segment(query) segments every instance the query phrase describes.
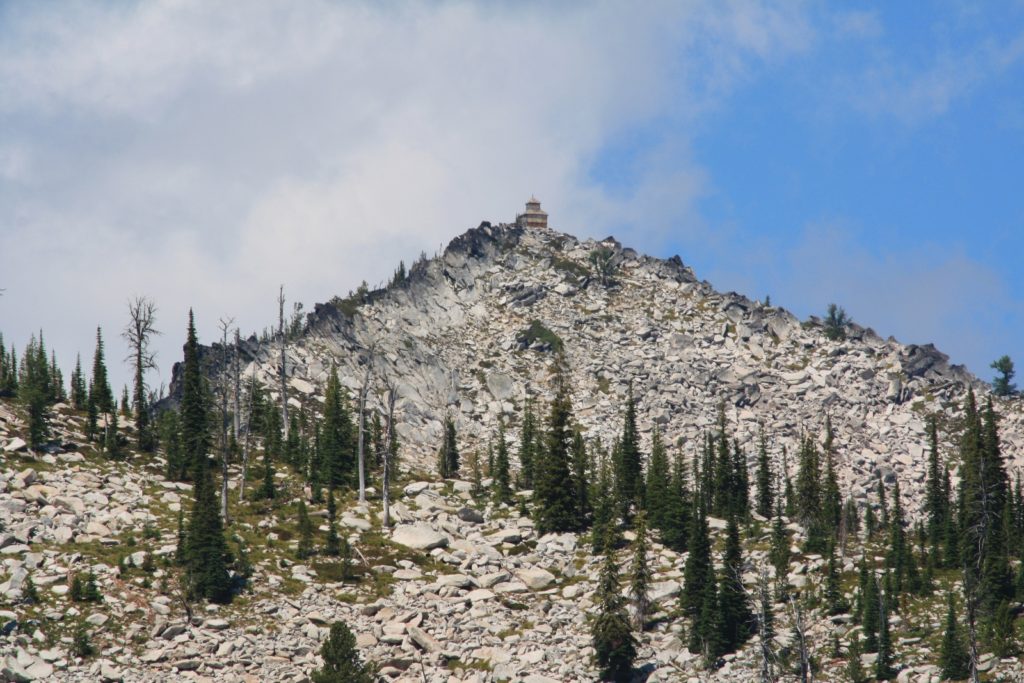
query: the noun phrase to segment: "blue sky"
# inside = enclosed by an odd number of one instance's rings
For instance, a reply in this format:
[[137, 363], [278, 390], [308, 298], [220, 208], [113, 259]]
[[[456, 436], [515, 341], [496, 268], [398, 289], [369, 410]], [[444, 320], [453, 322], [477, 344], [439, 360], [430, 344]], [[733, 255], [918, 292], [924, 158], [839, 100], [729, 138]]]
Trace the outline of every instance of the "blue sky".
[[[409, 261], [484, 220], [510, 220], [531, 192], [542, 199], [555, 228], [594, 238], [611, 234], [648, 253], [680, 256], [717, 287], [786, 306], [803, 318], [837, 301], [859, 322], [906, 342], [933, 343], [986, 379], [990, 360], [1004, 353], [1024, 359], [1024, 279], [1016, 265], [1024, 243], [1024, 3], [689, 2], [516, 4], [433, 3], [418, 5], [252, 0], [243, 4], [158, 0], [144, 3], [0, 3], [0, 288], [0, 332], [20, 347], [41, 327], [67, 367], [77, 351], [89, 356], [94, 326], [103, 325], [115, 361], [125, 352], [118, 337], [129, 296], [150, 295], [159, 306], [159, 385], [178, 356], [188, 308], [195, 307], [202, 341], [212, 340], [220, 317], [233, 317], [244, 333], [271, 323], [278, 285], [307, 306], [387, 277], [400, 257]], [[128, 368], [117, 366], [114, 381], [126, 381]]]

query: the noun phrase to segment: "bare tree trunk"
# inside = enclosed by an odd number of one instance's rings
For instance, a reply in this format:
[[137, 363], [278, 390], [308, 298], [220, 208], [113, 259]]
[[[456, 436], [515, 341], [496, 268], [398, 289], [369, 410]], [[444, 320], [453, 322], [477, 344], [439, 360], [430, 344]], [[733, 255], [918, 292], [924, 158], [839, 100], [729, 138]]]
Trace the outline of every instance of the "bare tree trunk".
[[144, 296], [128, 301], [130, 319], [121, 335], [129, 344], [132, 352], [126, 360], [131, 360], [134, 365], [134, 381], [133, 404], [135, 415], [136, 435], [138, 450], [146, 450], [154, 444], [149, 438], [150, 420], [144, 377], [145, 371], [156, 368], [155, 353], [148, 350], [152, 336], [161, 334], [155, 327], [156, 304]]
[[760, 670], [760, 683], [773, 683], [775, 679], [774, 665], [775, 655], [772, 645], [773, 633], [771, 633], [769, 624], [771, 604], [771, 593], [768, 572], [766, 566], [761, 566], [757, 583], [757, 614], [761, 665]]
[[394, 408], [397, 397], [397, 390], [386, 376], [384, 380], [386, 389], [387, 423], [383, 456], [382, 493], [383, 507], [383, 524], [385, 529], [390, 526], [390, 508], [389, 491], [391, 471], [391, 454], [394, 430]]
[[373, 367], [373, 357], [371, 352], [360, 390], [358, 410], [359, 410], [358, 423], [358, 468], [359, 490], [359, 503], [365, 503], [365, 423], [366, 403], [370, 380]]
[[281, 409], [284, 439], [288, 438], [289, 425], [286, 380], [286, 341], [284, 327], [284, 308], [285, 298], [283, 292], [283, 285], [281, 285], [279, 296], [279, 334], [281, 347], [280, 350], [280, 377]]
[[800, 607], [794, 597], [790, 595], [789, 600], [793, 615], [794, 631], [796, 635], [800, 662], [800, 679], [801, 683], [813, 683], [813, 676], [806, 636], [806, 628], [804, 624]]
[[233, 396], [234, 409], [233, 413], [233, 426], [236, 439], [239, 437], [241, 424], [240, 405], [240, 332], [236, 326], [234, 338], [234, 343], [233, 366], [232, 370], [234, 387]]
[[242, 460], [242, 468], [239, 489], [239, 502], [244, 500], [246, 482], [248, 470], [252, 431], [251, 427], [255, 388], [255, 377], [251, 377], [250, 380], [247, 411], [246, 426], [246, 434], [244, 442]]
[[220, 431], [221, 469], [222, 476], [221, 489], [221, 513], [225, 526], [229, 523], [228, 505], [229, 457], [229, 446], [227, 429], [228, 421], [227, 415], [229, 383], [227, 349], [227, 332], [234, 319], [230, 318], [221, 318], [219, 322], [222, 333], [222, 370], [220, 374], [220, 405], [221, 417]]

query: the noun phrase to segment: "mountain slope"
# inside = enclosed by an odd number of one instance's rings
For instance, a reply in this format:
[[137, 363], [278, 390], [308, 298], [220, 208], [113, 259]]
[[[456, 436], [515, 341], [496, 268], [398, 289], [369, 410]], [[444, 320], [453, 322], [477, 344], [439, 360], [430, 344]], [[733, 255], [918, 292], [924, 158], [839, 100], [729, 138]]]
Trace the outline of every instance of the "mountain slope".
[[[695, 444], [723, 401], [739, 442], [751, 458], [760, 425], [764, 425], [777, 466], [783, 445], [792, 452], [802, 431], [821, 431], [826, 413], [834, 424], [841, 485], [861, 497], [877, 476], [898, 477], [915, 508], [924, 476], [925, 414], [953, 419], [968, 387], [985, 392], [987, 387], [932, 346], [905, 345], [853, 324], [844, 342], [827, 341], [816, 318], [802, 323], [787, 311], [731, 293], [718, 293], [675, 257], [665, 260], [644, 256], [609, 239], [599, 244], [546, 229], [484, 223], [452, 241], [441, 256], [415, 264], [407, 281], [359, 298], [317, 305], [301, 337], [287, 345], [287, 367], [293, 404], [321, 393], [330, 365], [336, 362], [344, 385], [354, 392], [362, 382], [371, 348], [376, 377], [389, 376], [399, 387], [398, 426], [407, 462], [431, 468], [446, 412], [455, 416], [463, 449], [482, 448], [504, 415], [513, 434], [526, 398], [549, 399], [552, 374], [559, 363], [568, 374], [576, 416], [588, 436], [609, 445], [619, 429], [623, 400], [632, 384], [645, 441], [657, 424], [670, 443]], [[1012, 467], [1019, 464], [1024, 427], [1017, 401], [1001, 404], [1002, 432]], [[254, 349], [247, 371], [276, 387], [277, 343]], [[602, 283], [589, 256], [603, 246], [613, 254], [613, 282]], [[950, 430], [943, 430], [944, 446], [950, 446]]]

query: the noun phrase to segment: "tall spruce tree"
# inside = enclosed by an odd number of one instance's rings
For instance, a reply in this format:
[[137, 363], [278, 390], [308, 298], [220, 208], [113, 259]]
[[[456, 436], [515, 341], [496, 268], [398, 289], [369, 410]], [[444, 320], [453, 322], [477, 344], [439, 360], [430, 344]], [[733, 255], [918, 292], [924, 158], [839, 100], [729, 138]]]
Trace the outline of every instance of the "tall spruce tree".
[[958, 624], [959, 617], [953, 593], [948, 592], [948, 606], [944, 633], [940, 653], [939, 665], [942, 678], [948, 680], [961, 680], [967, 678], [970, 673], [970, 657]]
[[574, 487], [567, 485], [571, 483], [570, 460], [572, 407], [565, 381], [560, 377], [557, 382], [556, 393], [552, 403], [547, 424], [545, 448], [539, 453], [535, 463], [534, 499], [536, 504], [536, 525], [539, 533], [575, 531], [580, 525], [576, 512]]
[[51, 402], [51, 376], [41, 331], [38, 341], [33, 335], [25, 349], [21, 369], [21, 375], [18, 382], [18, 397], [28, 413], [29, 441], [33, 447], [40, 447], [49, 435], [49, 429], [46, 417], [46, 411]]
[[[79, 353], [76, 357], [76, 365], [71, 377], [71, 403], [74, 410], [79, 411], [85, 410], [88, 397], [88, 393], [84, 377], [81, 366], [81, 357]], [[2, 351], [2, 340], [0, 340], [0, 351]]]
[[97, 326], [96, 337], [96, 346], [93, 363], [91, 385], [91, 394], [99, 413], [110, 413], [114, 411], [114, 397], [108, 379], [104, 356], [104, 346], [101, 329]]
[[194, 599], [203, 599], [218, 603], [228, 603], [231, 599], [231, 586], [228, 570], [229, 554], [224, 535], [218, 500], [211, 467], [204, 458], [195, 468], [193, 476], [193, 490], [194, 496], [191, 516], [189, 521], [185, 554], [185, 567], [190, 596]]
[[312, 672], [311, 677], [313, 683], [373, 683], [376, 679], [371, 667], [364, 664], [356, 648], [356, 639], [347, 625], [339, 621], [332, 624], [327, 638], [321, 648], [321, 655], [325, 666]]
[[889, 616], [891, 597], [887, 590], [885, 594], [879, 593], [879, 617], [878, 622], [879, 626], [878, 637], [877, 657], [875, 661], [875, 677], [879, 680], [889, 680], [894, 677], [896, 673], [893, 667], [893, 644], [891, 638]]
[[446, 415], [443, 424], [443, 437], [441, 446], [438, 452], [439, 473], [442, 479], [455, 478], [459, 477], [460, 457], [457, 445], [457, 436], [454, 420], [451, 415]]
[[298, 503], [297, 512], [298, 541], [296, 554], [299, 559], [305, 559], [310, 557], [313, 552], [313, 525], [309, 516], [305, 501], [300, 498]]
[[925, 513], [927, 517], [927, 529], [930, 549], [933, 556], [940, 556], [948, 511], [949, 501], [945, 494], [943, 478], [944, 473], [941, 467], [938, 442], [938, 426], [936, 416], [933, 414], [928, 417], [927, 430], [929, 442], [929, 453], [925, 500]]
[[598, 612], [591, 626], [592, 640], [601, 680], [608, 681], [624, 682], [629, 680], [632, 674], [632, 666], [636, 656], [636, 641], [630, 626], [624, 600], [621, 594], [618, 568], [615, 560], [612, 540], [607, 538], [604, 544], [604, 559], [595, 596]]
[[742, 580], [742, 575], [744, 570], [739, 530], [736, 515], [732, 513], [727, 520], [726, 539], [723, 560], [723, 575], [720, 582], [719, 603], [723, 630], [721, 636], [722, 649], [726, 652], [735, 651], [747, 640], [752, 633], [754, 619]]
[[329, 491], [327, 502], [327, 509], [328, 529], [324, 552], [325, 555], [335, 557], [340, 555], [340, 541], [337, 530], [336, 515], [337, 517], [336, 505], [333, 491]]
[[540, 440], [536, 424], [533, 399], [529, 399], [526, 404], [523, 417], [518, 455], [520, 463], [519, 487], [525, 489], [531, 489], [533, 486], [535, 454]]
[[629, 593], [634, 615], [636, 629], [642, 632], [645, 628], [651, 610], [650, 589], [652, 578], [651, 566], [648, 560], [648, 545], [646, 515], [645, 511], [640, 511], [637, 516], [632, 561], [630, 568]]
[[592, 550], [595, 555], [606, 553], [606, 545], [611, 541], [613, 549], [618, 539], [618, 520], [616, 508], [614, 504], [614, 492], [606, 457], [599, 466], [594, 498], [596, 502], [591, 532]]
[[688, 545], [688, 535], [691, 513], [691, 501], [688, 486], [685, 460], [680, 453], [674, 460], [671, 477], [667, 490], [662, 525], [660, 531], [663, 544], [678, 553], [686, 552]]
[[204, 378], [201, 372], [197, 337], [192, 310], [190, 308], [182, 376], [182, 397], [180, 406], [181, 432], [183, 452], [187, 476], [195, 477], [197, 472], [206, 469], [208, 453], [211, 441], [210, 433], [209, 412], [210, 401]]
[[796, 505], [799, 522], [806, 530], [805, 551], [819, 553], [824, 552], [827, 544], [827, 534], [822, 512], [822, 497], [821, 476], [819, 456], [816, 445], [810, 436], [806, 436], [802, 439], [796, 489], [797, 500]]
[[669, 504], [671, 477], [667, 453], [659, 429], [655, 428], [652, 438], [650, 460], [647, 468], [645, 501], [650, 527], [657, 530], [664, 535], [664, 531], [669, 523]]
[[616, 491], [622, 516], [629, 520], [631, 507], [642, 505], [643, 486], [639, 435], [637, 427], [636, 404], [631, 384], [628, 391], [626, 407], [623, 419], [623, 425], [615, 460], [615, 473]]
[[582, 432], [577, 424], [573, 431], [572, 442], [572, 480], [574, 491], [576, 519], [579, 531], [585, 530], [589, 524], [591, 514], [590, 487], [588, 472], [588, 456], [586, 446]]
[[320, 448], [322, 475], [323, 480], [331, 490], [352, 482], [356, 463], [353, 434], [354, 429], [345, 394], [338, 377], [336, 366], [332, 365], [325, 391], [325, 399], [320, 437]]
[[822, 486], [822, 504], [821, 513], [826, 534], [834, 537], [840, 526], [842, 497], [839, 487], [835, 464], [834, 445], [834, 432], [830, 416], [826, 416], [825, 430], [826, 434], [823, 449], [826, 461], [825, 465], [824, 480]]
[[499, 420], [496, 454], [492, 473], [494, 497], [496, 503], [510, 503], [512, 499], [508, 447], [503, 420]]
[[766, 519], [771, 518], [774, 508], [774, 494], [772, 488], [772, 474], [763, 424], [759, 432], [758, 455], [758, 462], [756, 480], [756, 504], [755, 509], [758, 515]]
[[680, 593], [679, 603], [682, 612], [696, 622], [700, 617], [700, 613], [706, 597], [706, 588], [709, 583], [714, 583], [714, 573], [711, 554], [711, 545], [707, 520], [703, 509], [698, 504], [692, 516], [690, 530], [688, 535], [689, 551], [684, 567], [684, 576], [683, 589]]

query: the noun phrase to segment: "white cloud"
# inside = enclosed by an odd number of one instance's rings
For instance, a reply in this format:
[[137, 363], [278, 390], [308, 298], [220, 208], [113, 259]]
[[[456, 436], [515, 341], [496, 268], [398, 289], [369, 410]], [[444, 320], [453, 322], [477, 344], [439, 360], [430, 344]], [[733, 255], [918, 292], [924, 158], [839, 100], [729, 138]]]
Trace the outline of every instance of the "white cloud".
[[647, 155], [627, 192], [601, 187], [588, 175], [588, 165], [616, 135], [655, 120], [691, 124], [707, 113], [760, 63], [783, 58], [810, 45], [812, 33], [799, 7], [778, 9], [761, 3], [676, 2], [538, 5], [443, 3], [416, 6], [320, 2], [162, 0], [144, 3], [22, 5], [5, 7], [0, 28], [0, 261], [5, 297], [0, 300], [4, 333], [20, 341], [41, 326], [69, 364], [74, 350], [91, 353], [92, 327], [105, 326], [113, 360], [120, 359], [119, 331], [129, 295], [149, 294], [160, 306], [160, 362], [165, 368], [179, 357], [187, 307], [195, 306], [202, 340], [211, 340], [219, 316], [235, 315], [243, 330], [259, 329], [273, 318], [277, 284], [307, 305], [387, 277], [398, 260], [430, 251], [482, 220], [510, 220], [530, 192], [542, 198], [556, 228], [591, 235], [626, 232], [637, 246], [653, 246], [681, 225], [700, 230], [693, 206], [709, 181], [689, 156], [687, 134], [663, 141], [662, 152]]

